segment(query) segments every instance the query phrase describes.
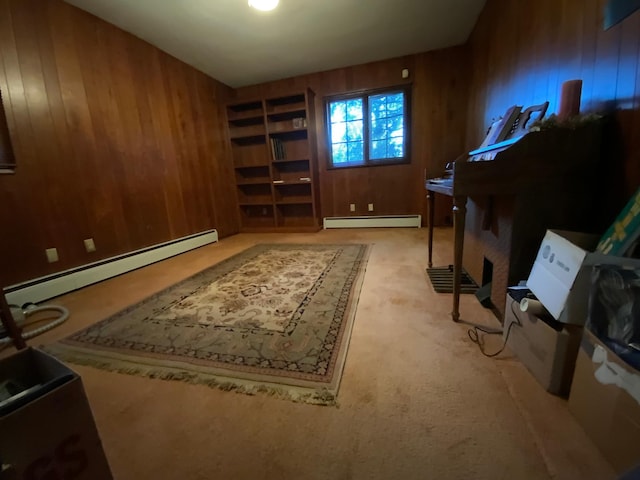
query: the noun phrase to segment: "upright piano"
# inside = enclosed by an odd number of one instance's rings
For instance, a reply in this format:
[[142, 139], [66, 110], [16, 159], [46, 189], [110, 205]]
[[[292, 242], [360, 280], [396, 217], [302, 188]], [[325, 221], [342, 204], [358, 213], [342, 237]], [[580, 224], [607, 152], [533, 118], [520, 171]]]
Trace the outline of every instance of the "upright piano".
[[[598, 177], [603, 167], [603, 120], [594, 120], [573, 128], [558, 127], [529, 133], [517, 139], [511, 139], [473, 151], [456, 159], [450, 177], [427, 180], [425, 185], [429, 202], [429, 219], [428, 264], [432, 267], [434, 192], [453, 197], [454, 239], [453, 298], [452, 319], [459, 322], [459, 300], [464, 248], [472, 249], [466, 261], [482, 265], [480, 256], [492, 256], [491, 302], [503, 314], [507, 287], [527, 278], [541, 241], [547, 229], [555, 229], [594, 232], [601, 227], [594, 222], [595, 213], [598, 209]], [[474, 202], [474, 220], [465, 233], [467, 202], [470, 196]], [[473, 277], [478, 282], [478, 267]]]

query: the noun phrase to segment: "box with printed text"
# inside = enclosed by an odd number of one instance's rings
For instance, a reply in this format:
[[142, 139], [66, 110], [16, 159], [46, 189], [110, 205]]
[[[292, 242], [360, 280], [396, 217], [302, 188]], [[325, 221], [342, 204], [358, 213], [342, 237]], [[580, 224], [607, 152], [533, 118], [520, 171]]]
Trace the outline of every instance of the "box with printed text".
[[527, 286], [554, 318], [563, 323], [578, 325], [584, 325], [587, 317], [591, 270], [596, 265], [619, 265], [633, 267], [640, 267], [640, 260], [609, 255], [594, 251], [599, 239], [597, 235], [548, 229], [542, 241], [527, 282]]
[[28, 347], [0, 361], [0, 463], [2, 470], [0, 477], [4, 480], [46, 478], [67, 478], [93, 480], [111, 480], [112, 476], [80, 377], [58, 360], [39, 350]]

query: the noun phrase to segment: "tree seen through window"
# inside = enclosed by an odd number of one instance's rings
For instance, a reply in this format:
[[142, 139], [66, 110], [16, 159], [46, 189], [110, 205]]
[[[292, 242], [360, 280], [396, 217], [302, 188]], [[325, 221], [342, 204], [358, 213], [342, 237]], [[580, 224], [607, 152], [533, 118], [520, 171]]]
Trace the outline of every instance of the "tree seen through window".
[[401, 90], [370, 94], [354, 97], [335, 98], [327, 102], [328, 128], [330, 147], [331, 163], [334, 167], [384, 163], [391, 162], [395, 163], [405, 160], [407, 119], [406, 112], [406, 93]]

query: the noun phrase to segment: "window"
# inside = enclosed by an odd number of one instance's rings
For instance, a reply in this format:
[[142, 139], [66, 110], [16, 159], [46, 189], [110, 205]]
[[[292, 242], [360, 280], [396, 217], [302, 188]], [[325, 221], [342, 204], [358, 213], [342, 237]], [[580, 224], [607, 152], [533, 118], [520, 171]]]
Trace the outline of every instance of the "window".
[[396, 163], [404, 163], [409, 161], [408, 149], [409, 111], [408, 91], [403, 88], [382, 90], [331, 97], [326, 100], [326, 117], [330, 162], [330, 167], [347, 167]]

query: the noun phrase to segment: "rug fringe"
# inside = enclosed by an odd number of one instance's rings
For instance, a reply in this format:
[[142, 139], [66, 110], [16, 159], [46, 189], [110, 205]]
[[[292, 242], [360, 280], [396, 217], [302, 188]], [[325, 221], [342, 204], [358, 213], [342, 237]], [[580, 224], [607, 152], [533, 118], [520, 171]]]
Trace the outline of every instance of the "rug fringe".
[[90, 358], [81, 354], [75, 354], [66, 349], [62, 350], [51, 345], [38, 347], [44, 351], [66, 362], [95, 368], [112, 372], [137, 376], [141, 376], [153, 379], [180, 381], [187, 383], [206, 386], [224, 391], [248, 395], [254, 395], [261, 394], [280, 399], [284, 399], [299, 403], [323, 406], [339, 406], [335, 395], [326, 389], [316, 390], [306, 393], [293, 391], [254, 382], [247, 380], [242, 383], [231, 381], [227, 379], [223, 380], [209, 375], [184, 371], [164, 371], [152, 367], [123, 365], [121, 360], [107, 361], [95, 358]]

